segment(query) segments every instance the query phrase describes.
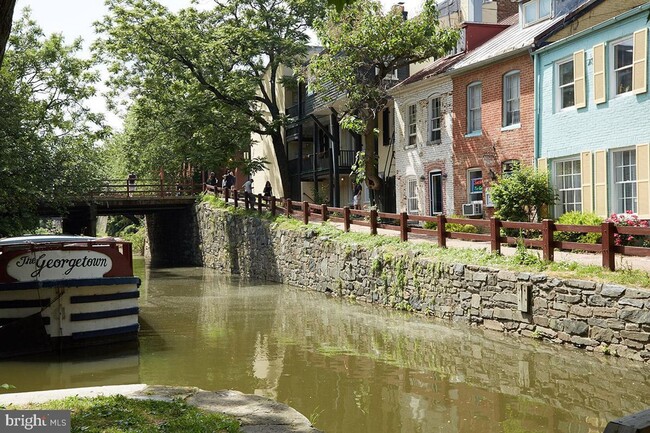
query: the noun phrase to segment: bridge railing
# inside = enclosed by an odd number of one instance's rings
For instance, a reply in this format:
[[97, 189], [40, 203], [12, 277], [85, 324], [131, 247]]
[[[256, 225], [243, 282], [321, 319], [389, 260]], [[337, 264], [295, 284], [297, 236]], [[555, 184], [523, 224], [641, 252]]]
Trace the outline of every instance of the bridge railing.
[[[554, 261], [554, 249], [599, 253], [602, 257], [602, 267], [615, 271], [615, 255], [620, 254], [629, 256], [650, 257], [650, 247], [645, 246], [650, 238], [650, 228], [617, 226], [610, 222], [605, 222], [598, 226], [564, 225], [556, 224], [551, 220], [544, 220], [538, 223], [503, 221], [494, 217], [489, 220], [460, 218], [451, 218], [444, 215], [426, 216], [379, 212], [375, 209], [365, 210], [352, 209], [348, 207], [340, 208], [306, 202], [295, 202], [285, 198], [267, 197], [216, 187], [211, 190], [217, 195], [223, 196], [228, 204], [259, 212], [270, 211], [272, 215], [283, 214], [291, 218], [300, 218], [305, 225], [312, 221], [331, 221], [343, 223], [344, 231], [349, 231], [352, 225], [368, 227], [371, 234], [376, 235], [379, 229], [399, 231], [401, 241], [407, 241], [411, 233], [435, 239], [440, 247], [446, 248], [448, 239], [459, 239], [469, 241], [480, 241], [489, 243], [492, 252], [501, 253], [501, 244], [514, 245], [522, 242], [528, 247], [541, 249], [544, 261]], [[555, 232], [586, 233], [599, 233], [601, 241], [596, 244], [556, 240]], [[619, 239], [635, 237], [644, 241], [642, 246], [632, 246], [620, 245]], [[457, 228], [471, 226], [472, 230], [464, 232]], [[513, 236], [514, 232], [520, 233], [519, 237]]]
[[203, 185], [199, 183], [189, 182], [168, 183], [160, 181], [142, 180], [132, 184], [125, 180], [120, 180], [112, 179], [103, 181], [88, 194], [94, 198], [108, 197], [113, 198], [136, 198], [157, 197], [161, 198], [168, 197], [175, 197], [193, 195], [200, 193], [203, 189]]

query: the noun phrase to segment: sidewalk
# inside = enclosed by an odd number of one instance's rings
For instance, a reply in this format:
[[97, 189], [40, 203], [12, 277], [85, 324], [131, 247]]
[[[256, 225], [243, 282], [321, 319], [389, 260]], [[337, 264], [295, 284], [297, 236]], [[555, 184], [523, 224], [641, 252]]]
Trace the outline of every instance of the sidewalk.
[[[589, 265], [602, 266], [602, 256], [598, 253], [579, 253], [555, 250], [554, 257], [554, 262], [574, 262], [584, 265]], [[616, 258], [616, 270], [629, 269], [635, 269], [650, 272], [650, 257], [645, 257], [625, 256], [617, 253]], [[468, 241], [456, 239], [447, 239], [447, 248], [461, 248], [483, 250], [490, 252], [490, 242]], [[408, 242], [428, 242], [437, 244], [436, 238], [418, 234], [409, 233]], [[392, 230], [377, 228], [378, 235], [392, 236], [397, 237], [401, 236], [399, 230]], [[370, 228], [368, 227], [351, 224], [350, 231], [370, 234]], [[501, 254], [508, 256], [513, 256], [516, 252], [516, 248], [507, 246], [502, 244], [501, 249]], [[329, 222], [333, 225], [343, 230], [343, 223], [335, 222]], [[539, 252], [540, 258], [542, 253], [541, 250], [532, 249], [533, 252]], [[319, 223], [317, 220], [313, 223]]]

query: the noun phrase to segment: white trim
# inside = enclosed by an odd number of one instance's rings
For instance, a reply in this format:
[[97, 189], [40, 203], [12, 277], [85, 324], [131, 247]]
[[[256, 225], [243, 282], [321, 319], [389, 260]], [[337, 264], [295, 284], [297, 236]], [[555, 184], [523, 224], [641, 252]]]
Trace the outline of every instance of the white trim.
[[[610, 172], [608, 177], [608, 181], [611, 186], [611, 193], [609, 199], [611, 212], [619, 214], [624, 213], [628, 210], [632, 210], [636, 214], [638, 210], [638, 194], [636, 168], [638, 164], [636, 152], [636, 147], [625, 147], [621, 148], [609, 149], [610, 156], [608, 163]], [[635, 178], [623, 181], [620, 183], [626, 183], [633, 184], [635, 192], [634, 207], [633, 209], [619, 209], [618, 204], [619, 198], [617, 189], [616, 174], [616, 153], [629, 152], [634, 151], [634, 170], [632, 170], [633, 176]]]
[[630, 79], [630, 89], [624, 92], [618, 93], [616, 88], [616, 84], [615, 55], [615, 47], [626, 41], [631, 42], [632, 53], [634, 49], [634, 42], [633, 35], [629, 35], [608, 43], [607, 52], [607, 64], [606, 69], [608, 74], [607, 81], [607, 88], [611, 99], [633, 93], [633, 54], [630, 52], [630, 64], [618, 70], [629, 69]]
[[[557, 217], [572, 210], [566, 210], [565, 213], [564, 204], [562, 201], [562, 191], [572, 191], [574, 195], [577, 190], [580, 194], [579, 209], [576, 209], [578, 202], [575, 201], [575, 194], [574, 199], [571, 203], [575, 210], [583, 211], [583, 205], [584, 199], [582, 196], [582, 176], [583, 172], [582, 161], [579, 154], [555, 159], [552, 160], [551, 167], [552, 173], [551, 182], [554, 188], [558, 193], [558, 200], [555, 206], [555, 213]], [[579, 162], [580, 175], [579, 186], [573, 185], [572, 188], [562, 188], [561, 190], [558, 180], [558, 175], [557, 164], [571, 163], [572, 172], [570, 176], [575, 176], [576, 172], [573, 172], [573, 165], [575, 162]]]
[[477, 202], [483, 202], [483, 196], [484, 194], [483, 187], [479, 197], [475, 197], [480, 193], [471, 193], [471, 173], [476, 173], [476, 172], [480, 173], [482, 180], [483, 178], [482, 169], [479, 167], [473, 167], [466, 170], [467, 187], [466, 189], [467, 193], [468, 203]]
[[[419, 215], [419, 201], [417, 184], [418, 180], [416, 177], [409, 177], [406, 183], [407, 189], [406, 193], [407, 203], [407, 213], [414, 215]], [[416, 206], [411, 207], [413, 203]]]
[[[480, 134], [482, 131], [482, 81], [476, 81], [467, 85], [466, 97], [467, 111], [466, 109], [467, 132], [467, 136], [474, 134]], [[473, 107], [472, 103], [472, 96], [474, 96], [473, 89], [478, 89], [479, 94], [478, 107]], [[478, 112], [478, 125], [470, 124], [471, 114], [476, 114], [474, 113]]]
[[[516, 125], [520, 125], [521, 121], [521, 75], [520, 70], [513, 70], [503, 74], [502, 85], [502, 127], [505, 128]], [[517, 122], [507, 123], [507, 114], [508, 103], [510, 100], [514, 104], [515, 99], [517, 103]], [[517, 76], [517, 95], [514, 99], [511, 94], [509, 100], [507, 93], [511, 88], [505, 84], [510, 80]], [[514, 117], [515, 110], [511, 111], [513, 119]]]
[[[434, 144], [440, 143], [442, 140], [442, 136], [444, 121], [444, 117], [442, 109], [443, 105], [441, 95], [436, 95], [428, 98], [428, 118], [427, 139], [427, 143]], [[437, 130], [439, 133], [440, 137], [436, 139], [432, 139], [433, 129], [433, 100], [439, 100], [438, 111], [438, 126]]]
[[[575, 89], [575, 65], [573, 65], [573, 55], [562, 59], [555, 62], [554, 66], [555, 76], [553, 87], [554, 98], [555, 106], [555, 112], [559, 112], [571, 109], [576, 107], [576, 102], [575, 98], [576, 94]], [[571, 63], [573, 67], [573, 74], [572, 81], [561, 86], [560, 83], [560, 66], [568, 63]], [[561, 88], [568, 88], [569, 86], [573, 86], [573, 104], [562, 108], [562, 99]]]

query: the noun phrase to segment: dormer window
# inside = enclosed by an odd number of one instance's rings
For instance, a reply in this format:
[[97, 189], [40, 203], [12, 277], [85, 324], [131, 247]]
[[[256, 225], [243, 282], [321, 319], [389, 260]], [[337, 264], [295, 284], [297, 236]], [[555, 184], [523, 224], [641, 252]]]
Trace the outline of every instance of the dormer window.
[[522, 11], [523, 27], [528, 26], [539, 21], [549, 18], [551, 15], [551, 0], [532, 0], [522, 5]]

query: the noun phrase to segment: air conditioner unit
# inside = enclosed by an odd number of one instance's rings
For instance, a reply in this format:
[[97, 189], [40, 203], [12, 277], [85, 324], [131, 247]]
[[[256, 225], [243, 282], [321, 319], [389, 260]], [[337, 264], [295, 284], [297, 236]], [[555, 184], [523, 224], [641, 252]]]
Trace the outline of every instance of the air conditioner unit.
[[463, 216], [479, 216], [483, 214], [483, 209], [482, 202], [470, 202], [472, 203], [463, 204], [463, 206], [462, 210]]

